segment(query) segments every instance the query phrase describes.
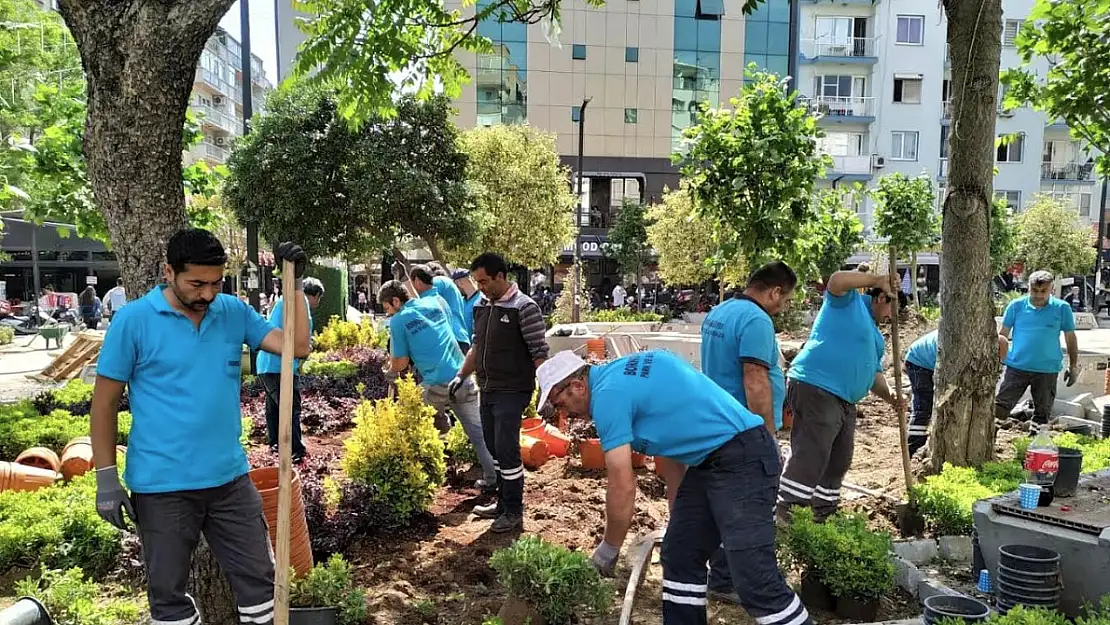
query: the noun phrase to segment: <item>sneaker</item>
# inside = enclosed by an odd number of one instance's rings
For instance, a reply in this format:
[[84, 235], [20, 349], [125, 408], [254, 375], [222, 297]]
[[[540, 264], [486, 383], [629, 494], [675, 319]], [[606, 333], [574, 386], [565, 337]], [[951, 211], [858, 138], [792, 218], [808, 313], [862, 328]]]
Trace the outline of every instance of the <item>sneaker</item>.
[[717, 601], [730, 603], [736, 605], [740, 605], [740, 598], [733, 588], [725, 588], [717, 589], [709, 588], [707, 594], [708, 597]]
[[475, 506], [472, 511], [475, 516], [481, 519], [496, 519], [500, 517], [504, 514], [504, 510], [498, 501], [490, 504]]
[[523, 518], [521, 514], [504, 513], [497, 518], [491, 526], [490, 531], [494, 533], [506, 533], [518, 529], [522, 529], [523, 525]]

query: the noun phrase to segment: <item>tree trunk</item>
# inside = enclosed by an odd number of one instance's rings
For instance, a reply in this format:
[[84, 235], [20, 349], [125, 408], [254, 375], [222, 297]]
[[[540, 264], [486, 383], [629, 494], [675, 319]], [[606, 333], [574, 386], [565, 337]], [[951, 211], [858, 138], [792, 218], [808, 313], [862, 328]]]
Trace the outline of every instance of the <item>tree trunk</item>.
[[192, 596], [201, 615], [202, 622], [208, 624], [224, 624], [231, 625], [239, 621], [236, 602], [231, 587], [209, 548], [203, 534], [193, 554], [190, 570], [190, 578], [187, 591]]
[[444, 264], [444, 256], [440, 246], [434, 237], [428, 237], [424, 239], [434, 260]]
[[911, 252], [909, 272], [910, 282], [910, 303], [915, 309], [919, 309], [918, 302], [917, 271], [918, 271], [917, 256], [917, 252]]
[[930, 441], [932, 466], [938, 472], [945, 461], [960, 466], [977, 466], [993, 457], [995, 431], [993, 398], [999, 369], [994, 313], [990, 294], [991, 264], [989, 250], [997, 95], [1001, 45], [1001, 0], [944, 0], [951, 58], [954, 112], [950, 144], [951, 153], [947, 194], [943, 209], [941, 284], [940, 302], [943, 313], [939, 328], [939, 352], [933, 425]]
[[200, 53], [233, 0], [164, 0], [156, 3], [140, 0], [59, 0], [59, 10], [77, 42], [87, 80], [87, 114], [84, 143], [89, 183], [99, 209], [104, 215], [129, 298], [139, 297], [161, 279], [167, 239], [187, 224], [181, 170], [185, 114]]

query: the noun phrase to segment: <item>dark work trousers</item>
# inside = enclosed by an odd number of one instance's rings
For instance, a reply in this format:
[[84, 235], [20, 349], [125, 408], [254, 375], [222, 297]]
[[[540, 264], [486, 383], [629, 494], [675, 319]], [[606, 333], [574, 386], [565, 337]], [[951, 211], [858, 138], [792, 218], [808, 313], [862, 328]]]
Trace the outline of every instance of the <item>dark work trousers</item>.
[[[279, 429], [280, 374], [267, 373], [259, 375], [266, 389], [266, 404], [265, 409], [266, 415], [268, 444], [275, 450], [278, 444]], [[292, 431], [292, 441], [291, 454], [293, 459], [297, 460], [305, 456], [306, 450], [301, 439], [300, 417], [301, 413], [300, 376], [295, 375], [293, 386]]]
[[1056, 390], [1059, 373], [1041, 373], [1024, 371], [1006, 365], [1002, 378], [1001, 384], [997, 392], [995, 403], [995, 414], [996, 418], [1004, 419], [1009, 417], [1011, 412], [1027, 389], [1030, 389], [1034, 405], [1034, 421], [1038, 423], [1047, 423], [1056, 397]]
[[907, 440], [909, 452], [911, 456], [927, 442], [929, 426], [932, 418], [934, 394], [934, 371], [906, 361], [904, 366], [911, 385], [912, 395], [912, 413], [908, 428]]
[[780, 465], [777, 445], [765, 427], [756, 427], [739, 434], [716, 450], [699, 465], [689, 468], [679, 488], [662, 546], [663, 586], [663, 625], [705, 625], [707, 621], [706, 561], [722, 542], [735, 588], [743, 608], [761, 625], [812, 625], [809, 614], [780, 572], [776, 558], [774, 515]]
[[816, 520], [822, 521], [835, 512], [839, 504], [841, 484], [852, 462], [857, 411], [856, 406], [815, 386], [790, 379], [785, 400], [795, 417], [790, 439], [791, 453], [780, 481], [777, 514], [787, 520], [792, 506], [811, 506]]
[[498, 474], [498, 504], [503, 513], [523, 514], [524, 467], [522, 463], [520, 449], [520, 430], [523, 412], [531, 401], [532, 392], [496, 391], [483, 391], [480, 395], [480, 413], [484, 439], [487, 447], [493, 454], [495, 467]]
[[241, 622], [262, 625], [273, 624], [274, 563], [260, 495], [246, 474], [224, 485], [206, 489], [153, 494], [134, 493], [132, 497], [148, 580], [148, 597], [153, 625], [194, 625], [201, 622], [194, 600], [186, 592], [192, 554], [202, 531], [213, 554], [233, 589]]

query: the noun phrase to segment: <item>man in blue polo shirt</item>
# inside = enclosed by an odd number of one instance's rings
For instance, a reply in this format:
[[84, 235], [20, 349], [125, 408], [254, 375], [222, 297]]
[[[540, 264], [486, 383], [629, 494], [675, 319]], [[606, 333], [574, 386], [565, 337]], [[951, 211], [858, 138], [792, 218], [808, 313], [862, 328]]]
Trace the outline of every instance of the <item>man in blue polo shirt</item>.
[[1001, 419], [1007, 418], [1026, 390], [1030, 389], [1034, 405], [1033, 422], [1047, 424], [1056, 395], [1057, 382], [1062, 366], [1062, 353], [1060, 347], [1060, 333], [1064, 333], [1069, 363], [1065, 375], [1066, 386], [1070, 387], [1075, 383], [1078, 370], [1078, 348], [1073, 311], [1067, 303], [1051, 295], [1054, 279], [1053, 273], [1041, 270], [1031, 274], [1029, 280], [1029, 295], [1012, 301], [1004, 312], [1000, 336], [1009, 339], [1012, 333], [1011, 347], [1005, 361], [1005, 369], [995, 402], [995, 417]]
[[445, 302], [453, 335], [461, 351], [465, 354], [469, 349], [471, 337], [466, 328], [463, 318], [463, 303], [462, 296], [452, 280], [446, 276], [434, 275], [427, 266], [417, 265], [410, 270], [410, 279], [412, 287], [419, 297], [433, 297], [437, 295]]
[[[126, 529], [125, 514], [135, 525], [143, 546], [151, 617], [155, 623], [198, 624], [201, 619], [192, 598], [186, 592], [191, 556], [202, 532], [235, 593], [240, 622], [266, 625], [273, 622], [274, 566], [259, 493], [248, 478], [248, 462], [239, 440], [241, 423], [239, 399], [242, 345], [280, 354], [284, 335], [238, 298], [221, 293], [227, 258], [220, 241], [203, 229], [177, 231], [168, 242], [164, 272], [166, 281], [119, 311], [105, 336], [97, 365], [97, 375], [91, 406], [91, 436], [96, 470], [98, 514], [117, 528]], [[295, 262], [296, 297], [295, 357], [305, 358], [310, 350], [308, 312], [300, 281], [307, 258], [299, 246], [284, 242], [273, 252], [278, 262]], [[129, 435], [124, 479], [131, 490], [130, 498], [122, 486], [115, 466], [118, 406], [124, 387], [128, 386], [133, 425]]]
[[459, 268], [454, 271], [451, 276], [455, 285], [461, 293], [463, 298], [463, 319], [465, 330], [469, 336], [473, 336], [474, 326], [474, 308], [483, 295], [477, 287], [470, 275], [470, 272], [464, 268]]
[[496, 487], [497, 474], [494, 461], [485, 443], [480, 416], [477, 385], [469, 376], [452, 395], [449, 386], [463, 362], [463, 355], [452, 335], [447, 314], [436, 301], [430, 298], [411, 299], [403, 283], [393, 280], [383, 285], [379, 292], [379, 301], [390, 318], [391, 357], [388, 373], [400, 373], [412, 365], [420, 372], [425, 402], [437, 409], [437, 414], [446, 414], [448, 407], [461, 422], [464, 430], [476, 451], [483, 470], [483, 478], [476, 483], [479, 488], [488, 490]]
[[662, 547], [663, 581], [663, 621], [665, 625], [704, 625], [707, 621], [706, 561], [722, 542], [742, 606], [762, 625], [809, 625], [813, 621], [778, 569], [774, 546], [774, 512], [780, 463], [777, 445], [761, 418], [748, 410], [718, 385], [673, 354], [662, 350], [637, 353], [592, 367], [571, 352], [560, 352], [539, 367], [540, 407], [548, 402], [573, 418], [592, 418], [605, 453], [607, 471], [606, 526], [603, 540], [590, 559], [603, 574], [612, 574], [635, 509], [636, 479], [630, 458], [633, 451], [654, 456], [665, 474], [672, 503], [671, 515]]
[[[795, 416], [791, 435], [791, 454], [781, 478], [777, 515], [780, 520], [788, 520], [791, 506], [811, 506], [816, 519], [823, 520], [837, 510], [842, 480], [852, 464], [857, 402], [871, 392], [894, 405], [896, 401], [887, 384], [882, 365], [885, 341], [877, 325], [890, 318], [892, 297], [902, 298], [898, 274], [880, 275], [841, 270], [830, 277], [822, 305], [808, 339], [789, 369], [786, 401]], [[861, 288], [868, 290], [866, 295], [858, 293]]]
[[[259, 351], [256, 358], [256, 371], [264, 387], [266, 395], [265, 412], [267, 427], [268, 443], [276, 452], [278, 444], [281, 356], [264, 351]], [[305, 458], [306, 450], [301, 439], [300, 416], [301, 411], [300, 376], [295, 374], [293, 389], [292, 426], [292, 460], [296, 464]], [[312, 312], [317, 308], [324, 295], [323, 283], [314, 278], [306, 278], [303, 282], [303, 291], [307, 301], [309, 314], [308, 322], [310, 329], [313, 324]], [[270, 324], [277, 328], [282, 328], [284, 298], [280, 298], [273, 307], [268, 317]], [[294, 372], [298, 374], [303, 361], [296, 359], [294, 363]]]

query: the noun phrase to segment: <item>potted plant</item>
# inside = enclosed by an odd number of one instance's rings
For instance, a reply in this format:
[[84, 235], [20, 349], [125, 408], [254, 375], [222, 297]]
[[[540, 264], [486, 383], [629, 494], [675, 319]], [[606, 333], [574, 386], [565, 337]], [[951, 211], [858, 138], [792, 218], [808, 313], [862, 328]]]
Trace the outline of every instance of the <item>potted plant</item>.
[[309, 573], [300, 579], [292, 579], [290, 591], [290, 625], [357, 625], [363, 623], [367, 616], [367, 611], [364, 593], [355, 587], [349, 565], [339, 554], [333, 554], [325, 564], [316, 564]]
[[497, 572], [500, 583], [506, 587], [509, 596], [497, 616], [506, 625], [561, 625], [568, 622], [581, 611], [605, 612], [611, 604], [613, 592], [609, 583], [603, 580], [584, 554], [548, 543], [535, 536], [525, 536], [514, 542], [510, 547], [494, 552], [489, 565]]
[[798, 507], [794, 509], [791, 522], [785, 535], [787, 553], [792, 565], [801, 569], [801, 585], [799, 591], [801, 601], [809, 608], [831, 611], [835, 609], [835, 600], [830, 590], [818, 573], [818, 562], [822, 560], [819, 552], [823, 545], [824, 526], [814, 521], [811, 508]]

